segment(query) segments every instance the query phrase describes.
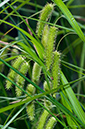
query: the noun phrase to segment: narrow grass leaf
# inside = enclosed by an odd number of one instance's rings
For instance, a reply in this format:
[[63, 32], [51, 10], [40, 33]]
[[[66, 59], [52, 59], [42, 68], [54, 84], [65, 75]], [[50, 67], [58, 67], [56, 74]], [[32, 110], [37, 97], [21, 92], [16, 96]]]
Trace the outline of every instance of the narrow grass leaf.
[[43, 60], [43, 58], [42, 54], [44, 51], [44, 49], [40, 43], [32, 36], [24, 30], [6, 21], [0, 19], [0, 21], [9, 25], [15, 28], [23, 33], [29, 38], [30, 38], [31, 41], [35, 46], [39, 55], [42, 60]]
[[67, 7], [62, 1], [63, 0], [54, 0], [54, 1], [56, 4], [61, 10], [63, 14], [64, 14], [68, 21], [71, 25], [75, 31], [84, 43], [85, 41], [85, 37], [81, 29], [76, 21], [71, 13]]
[[[76, 97], [71, 87], [70, 86], [69, 84], [67, 88], [65, 88], [65, 90], [70, 101], [73, 107], [73, 109], [78, 118], [85, 124], [85, 114], [79, 103], [79, 102]], [[68, 82], [66, 78], [63, 73], [62, 71], [61, 73], [61, 78], [62, 84], [67, 84]]]

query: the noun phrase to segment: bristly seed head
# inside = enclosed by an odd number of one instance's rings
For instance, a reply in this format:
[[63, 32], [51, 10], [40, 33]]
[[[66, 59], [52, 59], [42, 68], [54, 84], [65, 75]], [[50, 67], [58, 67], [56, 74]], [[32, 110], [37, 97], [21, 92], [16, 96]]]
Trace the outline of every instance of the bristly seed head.
[[59, 77], [60, 73], [60, 54], [61, 53], [57, 52], [57, 50], [52, 54], [54, 54], [53, 59], [52, 70], [52, 74], [53, 80], [52, 81], [53, 85], [52, 89], [57, 88], [59, 81], [59, 79], [60, 75]]
[[43, 9], [40, 15], [40, 19], [39, 20], [41, 21], [38, 21], [36, 32], [39, 38], [42, 34], [42, 32], [44, 28], [45, 23], [42, 21], [47, 21], [53, 10], [54, 5], [53, 4], [49, 4], [49, 2]]
[[57, 29], [58, 28], [54, 27], [51, 26], [49, 30], [47, 44], [45, 50], [45, 58], [46, 66], [47, 70], [49, 70], [52, 63], [53, 58], [54, 44], [57, 33]]
[[32, 75], [32, 81], [36, 83], [38, 83], [40, 76], [42, 68], [41, 67], [39, 64], [35, 62], [33, 66]]

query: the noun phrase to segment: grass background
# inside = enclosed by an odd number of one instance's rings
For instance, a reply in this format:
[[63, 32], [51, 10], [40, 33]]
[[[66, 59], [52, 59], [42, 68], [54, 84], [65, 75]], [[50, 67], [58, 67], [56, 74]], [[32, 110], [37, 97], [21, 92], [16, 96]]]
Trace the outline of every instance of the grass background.
[[[62, 13], [58, 6], [55, 6], [55, 11], [54, 11], [50, 21], [49, 22], [53, 24], [54, 24], [55, 20], [59, 18], [60, 18], [57, 23], [58, 27], [58, 35], [55, 44], [55, 48], [56, 48], [58, 43], [59, 43], [58, 52], [59, 50], [62, 54], [61, 55], [61, 69], [65, 75], [68, 81], [69, 82], [73, 81], [85, 75], [85, 51], [84, 42], [82, 42], [80, 38], [73, 32], [69, 32], [69, 29], [73, 29]], [[30, 3], [26, 3], [25, 5], [24, 2], [21, 0], [16, 1], [18, 2], [14, 1], [9, 1], [10, 4], [13, 2], [15, 2], [15, 4], [11, 6], [15, 8], [16, 10], [17, 6], [18, 8], [17, 12], [20, 13], [18, 14], [17, 15], [15, 11], [10, 16], [9, 14], [14, 10], [10, 7], [9, 7], [6, 9], [7, 6], [10, 6], [7, 4], [6, 4], [0, 8], [0, 19], [16, 25], [17, 24], [21, 22], [22, 20], [19, 16], [19, 14], [24, 18], [26, 17], [30, 17], [29, 20], [29, 24], [35, 33], [36, 29], [37, 21], [39, 17], [39, 12], [44, 6], [47, 2], [52, 2], [49, 0], [50, 1], [45, 0], [41, 1], [37, 0], [31, 0]], [[65, 4], [67, 4], [68, 9], [69, 9], [78, 23], [84, 34], [85, 32], [85, 12], [84, 14], [85, 6], [85, 1], [83, 0], [70, 0], [65, 2]], [[39, 114], [41, 111], [40, 107], [36, 104], [37, 105], [36, 114], [36, 118], [35, 123], [30, 122], [26, 113], [25, 108], [18, 116], [10, 125], [11, 127], [19, 129], [24, 127], [25, 128], [31, 128], [33, 123], [33, 127], [35, 126], [37, 121], [39, 117]], [[10, 43], [10, 42], [22, 39], [22, 38], [19, 31], [16, 29], [11, 30], [13, 31], [8, 32], [9, 31], [12, 27], [9, 25], [5, 24], [0, 21], [0, 40], [4, 42]], [[15, 100], [17, 100], [14, 89], [7, 91], [5, 88], [5, 80], [1, 75], [0, 77], [0, 108], [6, 107], [12, 100], [13, 102], [12, 97], [15, 97]], [[83, 104], [84, 107], [85, 100], [84, 96], [85, 92], [85, 83], [84, 78], [82, 82], [80, 82], [81, 80], [80, 78], [80, 81], [76, 82], [73, 84], [70, 85], [77, 96], [78, 100]], [[19, 113], [17, 112], [23, 108], [22, 105], [18, 107], [7, 111], [0, 114], [0, 124], [2, 125], [6, 123], [10, 120], [8, 119], [7, 121], [7, 117], [9, 116], [10, 113], [10, 119], [11, 121], [14, 115], [14, 114]], [[2, 70], [1, 68], [1, 74], [2, 72], [6, 77], [9, 71], [9, 68], [5, 65], [3, 73]], [[17, 27], [19, 27], [28, 32], [27, 27], [24, 22]], [[62, 124], [61, 126], [59, 122], [55, 128], [62, 128]], [[35, 19], [31, 19], [31, 17], [35, 12], [36, 14], [37, 12], [38, 14], [33, 17]], [[9, 49], [8, 54], [9, 52], [8, 57], [12, 56], [10, 54], [12, 49]], [[4, 43], [0, 43], [0, 47], [3, 48], [4, 48]], [[20, 4], [24, 4], [21, 8], [20, 6], [19, 8]], [[72, 64], [76, 66], [72, 68]], [[43, 76], [42, 76], [41, 81], [42, 83], [43, 77]], [[73, 2], [71, 3], [69, 5], [69, 2]], [[12, 98], [9, 100], [10, 96]], [[33, 65], [33, 62], [30, 63]], [[60, 25], [61, 27], [61, 28], [59, 27]], [[6, 32], [8, 33], [6, 34], [5, 34]], [[11, 64], [10, 61], [9, 64]], [[79, 69], [76, 68], [79, 67]], [[81, 69], [82, 67], [83, 69], [83, 70]], [[64, 27], [65, 29], [62, 28]], [[31, 67], [31, 69], [30, 72], [32, 69]]]

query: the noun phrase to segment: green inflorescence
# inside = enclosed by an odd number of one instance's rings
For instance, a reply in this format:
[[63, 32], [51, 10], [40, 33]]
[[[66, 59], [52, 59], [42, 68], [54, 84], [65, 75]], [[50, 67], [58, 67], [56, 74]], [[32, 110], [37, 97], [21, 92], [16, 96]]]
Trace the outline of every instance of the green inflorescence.
[[[29, 65], [27, 62], [23, 62], [21, 66], [19, 72], [20, 70], [20, 74], [21, 72], [23, 75], [27, 75], [25, 74], [27, 73], [30, 66]], [[24, 78], [19, 75], [17, 75], [16, 82], [17, 85], [21, 88], [23, 88], [25, 80]], [[16, 94], [17, 96], [21, 96], [22, 92], [22, 90], [20, 90], [17, 86], [16, 88]]]
[[38, 83], [40, 77], [41, 71], [41, 66], [37, 63], [35, 62], [33, 67], [32, 74], [32, 81], [36, 83]]
[[53, 81], [52, 79], [53, 84], [53, 88], [52, 86], [53, 90], [55, 88], [57, 88], [59, 82], [60, 70], [60, 53], [56, 51], [52, 54], [54, 54], [53, 58], [52, 69], [52, 73]]
[[45, 110], [44, 110], [40, 117], [37, 129], [43, 129], [45, 125], [45, 123], [48, 117], [49, 117], [49, 113]]
[[28, 84], [27, 87], [27, 92], [31, 95], [33, 95], [35, 92], [35, 88], [32, 84]]
[[[55, 5], [51, 4], [48, 3], [43, 9], [40, 16], [40, 19], [37, 26], [37, 34], [39, 38], [41, 37], [41, 42], [44, 48], [44, 53], [41, 53], [44, 55], [44, 59], [45, 59], [44, 63], [46, 67], [47, 72], [52, 74], [51, 75], [51, 76], [53, 79], [52, 80], [49, 76], [48, 80], [49, 82], [47, 85], [47, 79], [43, 84], [43, 88], [46, 92], [50, 90], [51, 89], [53, 89], [57, 88], [59, 83], [60, 65], [60, 54], [56, 49], [54, 52], [54, 45], [55, 39], [57, 35], [57, 28], [54, 26], [50, 26], [46, 24], [45, 21], [47, 21], [53, 10], [54, 6]], [[56, 120], [54, 117], [50, 116], [50, 113], [44, 109], [39, 119], [37, 129], [53, 129], [56, 122]], [[29, 67], [29, 63], [21, 56], [17, 56], [19, 57], [12, 63], [12, 66], [16, 69], [21, 73], [24, 75], [26, 75], [30, 66]], [[25, 84], [25, 79], [14, 71], [12, 70], [11, 69], [8, 75], [8, 78], [13, 81], [16, 81], [16, 84], [22, 89]], [[38, 85], [39, 83], [40, 75], [41, 77], [42, 66], [41, 66], [36, 62], [35, 61], [32, 70], [32, 75], [31, 80]], [[33, 101], [29, 103], [26, 108], [27, 113], [30, 120], [31, 121], [33, 121], [35, 117], [35, 105], [34, 101]], [[31, 84], [27, 84], [26, 89], [29, 95], [33, 96], [36, 92], [37, 94], [37, 89]], [[44, 103], [44, 106], [49, 110], [51, 110], [52, 109], [54, 105], [48, 100], [45, 98], [43, 99]], [[16, 88], [16, 94], [17, 96], [21, 96], [22, 92], [17, 86]], [[6, 88], [9, 89], [11, 88], [12, 84], [11, 82], [7, 80], [6, 83]], [[26, 95], [26, 99], [30, 98], [31, 97]], [[53, 97], [56, 97], [56, 93], [55, 94], [54, 92]], [[49, 87], [48, 84], [50, 85], [50, 89]], [[51, 94], [50, 94], [51, 96], [53, 95]], [[44, 22], [42, 22], [43, 20]], [[40, 36], [42, 35], [42, 37]]]
[[56, 123], [56, 119], [53, 117], [49, 118], [49, 119], [46, 125], [45, 129], [53, 129], [53, 128]]
[[[24, 59], [22, 56], [18, 56], [18, 57], [12, 64], [13, 67], [18, 70], [21, 64], [23, 63]], [[11, 69], [10, 70], [10, 71], [7, 77], [11, 80], [14, 81], [16, 77], [17, 73]], [[7, 80], [6, 81], [6, 88], [9, 89], [12, 87], [12, 83]]]
[[45, 49], [46, 49], [47, 45], [48, 36], [49, 32], [49, 26], [47, 25], [45, 25], [42, 35], [42, 37], [41, 42]]
[[26, 106], [26, 110], [30, 120], [33, 121], [34, 119], [35, 111], [35, 107], [34, 102], [29, 102], [31, 103]]
[[[31, 102], [27, 105], [26, 110], [30, 120], [32, 121], [33, 119], [34, 121], [35, 109], [34, 101], [33, 101]], [[28, 84], [27, 87], [27, 92], [31, 95], [33, 95], [35, 92], [35, 88], [32, 84]], [[27, 99], [29, 98], [28, 96]]]
[[[60, 53], [56, 51], [52, 54], [54, 54], [53, 59], [52, 70], [52, 74], [53, 80], [52, 81], [53, 85], [52, 89], [53, 89], [57, 88], [59, 84], [60, 70]], [[54, 92], [53, 97], [57, 98], [56, 97], [56, 94]]]
[[45, 50], [45, 59], [47, 70], [49, 70], [52, 63], [53, 56], [54, 44], [56, 36], [56, 27], [50, 27], [49, 30], [47, 44]]
[[43, 9], [40, 15], [40, 17], [37, 27], [37, 31], [36, 31], [39, 38], [41, 36], [42, 34], [42, 33], [45, 23], [41, 21], [47, 21], [53, 10], [54, 5], [53, 4], [49, 4], [49, 2]]

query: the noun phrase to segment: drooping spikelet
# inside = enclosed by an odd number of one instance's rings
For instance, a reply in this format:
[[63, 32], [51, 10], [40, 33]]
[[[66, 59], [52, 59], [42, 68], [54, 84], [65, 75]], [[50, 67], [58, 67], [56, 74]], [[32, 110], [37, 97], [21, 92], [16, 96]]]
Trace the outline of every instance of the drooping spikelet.
[[37, 30], [36, 31], [38, 36], [40, 37], [42, 34], [42, 33], [45, 23], [41, 21], [46, 21], [47, 21], [52, 12], [53, 8], [53, 6], [55, 5], [51, 4], [48, 3], [43, 9], [40, 15], [40, 20], [39, 18], [40, 21], [38, 21]]
[[35, 107], [34, 102], [29, 102], [31, 103], [26, 106], [26, 110], [30, 120], [33, 121], [34, 119], [35, 111]]
[[50, 90], [49, 89], [48, 85], [46, 81], [44, 81], [44, 85], [43, 83], [44, 89], [46, 92]]
[[[12, 67], [13, 67], [18, 70], [20, 66], [24, 60], [25, 59], [21, 56], [17, 56], [19, 57], [12, 63]], [[10, 70], [10, 71], [7, 77], [12, 81], [14, 81], [16, 77], [17, 73], [11, 69]], [[7, 80], [6, 81], [6, 88], [9, 89], [12, 87], [12, 83]]]
[[56, 51], [52, 54], [54, 54], [53, 59], [52, 70], [52, 74], [53, 80], [52, 81], [53, 85], [52, 89], [57, 88], [59, 82], [60, 72], [60, 53]]
[[44, 126], [46, 121], [49, 116], [49, 112], [48, 112], [45, 110], [44, 110], [39, 119], [39, 121], [37, 129], [44, 129]]
[[36, 83], [38, 83], [40, 77], [41, 71], [41, 66], [37, 63], [35, 62], [33, 66], [32, 75], [32, 81]]
[[45, 59], [47, 70], [49, 70], [52, 63], [53, 57], [54, 43], [56, 36], [56, 27], [50, 27], [48, 36], [47, 45], [45, 49]]
[[25, 90], [29, 93], [27, 94], [34, 95], [35, 91], [35, 87], [31, 84], [28, 84], [27, 86], [27, 90]]
[[[23, 74], [23, 75], [27, 75], [25, 74], [27, 73], [30, 66], [29, 65], [27, 62], [23, 62], [20, 68], [19, 72]], [[16, 78], [16, 84], [21, 88], [23, 88], [25, 80], [23, 77], [18, 74]], [[16, 88], [16, 94], [17, 96], [21, 96], [22, 92], [22, 90], [20, 90], [17, 86]]]
[[[49, 109], [53, 108], [52, 107], [52, 104], [49, 100], [45, 99], [44, 100], [44, 106]], [[46, 92], [50, 90], [46, 81], [45, 81], [43, 85], [44, 87], [44, 89]], [[51, 81], [50, 83], [50, 89], [51, 87]]]
[[[30, 120], [32, 121], [34, 118], [35, 112], [35, 108], [34, 101], [31, 102], [27, 105], [26, 110]], [[33, 95], [35, 92], [35, 88], [32, 84], [28, 84], [27, 87], [27, 92], [31, 95]], [[31, 97], [26, 97], [29, 98]]]
[[16, 69], [18, 69], [23, 61], [24, 61], [24, 58], [22, 56], [18, 56], [16, 60], [14, 62], [12, 66]]
[[48, 123], [46, 125], [45, 129], [53, 129], [56, 123], [56, 119], [54, 117], [50, 117], [52, 118], [49, 118]]

